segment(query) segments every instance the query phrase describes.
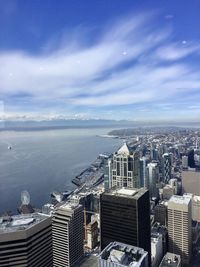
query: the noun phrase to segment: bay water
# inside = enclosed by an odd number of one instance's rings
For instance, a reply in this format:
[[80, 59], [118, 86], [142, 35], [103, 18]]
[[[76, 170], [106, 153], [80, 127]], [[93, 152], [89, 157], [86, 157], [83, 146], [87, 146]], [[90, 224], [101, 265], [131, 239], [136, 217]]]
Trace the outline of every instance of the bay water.
[[71, 183], [71, 180], [95, 160], [99, 153], [106, 152], [115, 152], [120, 146], [123, 140], [101, 137], [100, 135], [106, 134], [113, 129], [92, 128], [82, 129], [67, 129], [36, 131], [0, 131], [0, 212], [9, 211], [16, 213], [16, 209], [21, 205], [21, 191], [26, 190], [30, 193], [31, 203], [34, 207], [39, 208], [45, 203], [50, 201], [50, 193], [53, 191], [73, 190], [77, 187]]

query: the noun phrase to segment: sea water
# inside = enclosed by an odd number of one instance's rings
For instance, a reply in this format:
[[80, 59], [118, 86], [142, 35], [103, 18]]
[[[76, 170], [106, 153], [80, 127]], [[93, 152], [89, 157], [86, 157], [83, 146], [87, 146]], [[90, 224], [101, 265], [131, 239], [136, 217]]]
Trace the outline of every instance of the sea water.
[[[77, 187], [71, 183], [71, 180], [95, 160], [99, 153], [106, 152], [114, 152], [122, 144], [122, 140], [102, 137], [100, 135], [106, 134], [112, 129], [106, 129], [98, 128], [90, 129], [67, 129], [35, 131], [4, 131], [0, 132], [0, 213], [4, 211], [11, 211], [15, 213], [17, 208], [21, 203], [20, 197], [21, 191], [26, 190], [30, 193], [31, 203], [34, 207], [39, 208], [45, 203], [50, 201], [50, 193], [53, 191], [73, 190]], [[10, 145], [11, 149], [8, 149]]]

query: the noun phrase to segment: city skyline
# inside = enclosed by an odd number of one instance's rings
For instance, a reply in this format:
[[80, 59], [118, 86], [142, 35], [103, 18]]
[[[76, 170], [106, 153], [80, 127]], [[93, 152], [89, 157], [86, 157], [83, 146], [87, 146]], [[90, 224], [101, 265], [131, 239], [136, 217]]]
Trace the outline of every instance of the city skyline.
[[200, 79], [198, 62], [200, 54], [200, 34], [196, 26], [199, 22], [198, 11], [199, 4], [196, 0], [191, 4], [186, 1], [161, 1], [156, 3], [152, 1], [115, 1], [61, 1], [57, 2], [49, 0], [45, 2], [33, 1], [9, 1], [0, 1], [0, 36], [1, 40], [0, 49], [0, 60], [2, 64], [0, 71], [0, 119], [12, 119], [21, 118], [28, 119], [70, 118], [87, 119], [93, 118], [121, 120], [121, 119], [146, 121], [150, 120], [197, 121], [200, 114], [199, 96]]

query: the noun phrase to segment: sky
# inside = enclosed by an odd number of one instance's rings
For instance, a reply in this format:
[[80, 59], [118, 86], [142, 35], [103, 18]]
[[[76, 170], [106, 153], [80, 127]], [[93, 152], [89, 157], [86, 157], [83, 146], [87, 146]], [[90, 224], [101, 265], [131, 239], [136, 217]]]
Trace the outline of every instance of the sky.
[[73, 0], [0, 0], [0, 119], [18, 120], [68, 119], [108, 119], [142, 121], [200, 121], [200, 18], [199, 14], [200, 6], [199, 0]]

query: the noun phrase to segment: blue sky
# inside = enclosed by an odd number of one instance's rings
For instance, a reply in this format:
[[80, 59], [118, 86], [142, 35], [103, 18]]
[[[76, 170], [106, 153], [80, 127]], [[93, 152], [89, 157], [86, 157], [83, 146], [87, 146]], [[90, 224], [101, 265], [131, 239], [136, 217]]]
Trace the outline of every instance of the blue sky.
[[200, 1], [174, 0], [83, 0], [46, 0], [42, 1], [36, 0], [0, 0], [0, 119], [92, 118], [140, 120], [166, 120], [181, 121], [188, 120], [199, 121], [200, 113], [200, 18], [199, 14], [200, 6]]

